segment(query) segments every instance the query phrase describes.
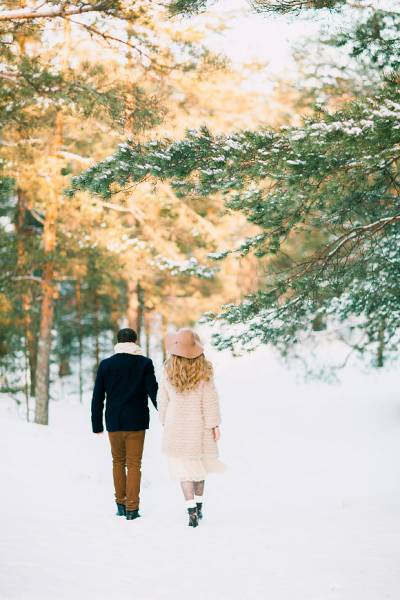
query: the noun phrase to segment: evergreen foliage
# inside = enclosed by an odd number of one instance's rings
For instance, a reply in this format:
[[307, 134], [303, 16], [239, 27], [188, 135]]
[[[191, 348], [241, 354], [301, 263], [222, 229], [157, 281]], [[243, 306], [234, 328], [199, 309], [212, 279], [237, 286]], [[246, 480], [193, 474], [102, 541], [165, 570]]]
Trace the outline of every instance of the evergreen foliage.
[[399, 12], [379, 10], [357, 20], [346, 37], [342, 34], [330, 42], [346, 48], [352, 57], [361, 57], [382, 74], [373, 92], [353, 99], [343, 107], [333, 111], [319, 106], [300, 126], [237, 132], [227, 136], [213, 136], [206, 127], [199, 131], [188, 131], [184, 139], [177, 141], [163, 139], [141, 144], [123, 143], [112, 156], [73, 179], [72, 191], [84, 189], [107, 198], [117, 189], [131, 181], [139, 181], [146, 177], [170, 180], [178, 197], [197, 195], [205, 198], [216, 193], [223, 193], [228, 209], [242, 212], [250, 222], [258, 226], [260, 232], [237, 247], [211, 257], [223, 259], [230, 251], [246, 256], [250, 251], [267, 262], [263, 284], [258, 292], [249, 296], [239, 305], [229, 304], [215, 317], [228, 325], [226, 333], [215, 336], [218, 347], [251, 349], [258, 343], [273, 343], [284, 353], [307, 335], [327, 325], [346, 324], [353, 347], [360, 352], [373, 350], [377, 366], [383, 364], [383, 353], [396, 355], [400, 322], [400, 255], [398, 242], [400, 233], [399, 190], [400, 106], [399, 77], [397, 73]]
[[258, 12], [268, 12], [278, 14], [298, 13], [303, 10], [307, 10], [314, 9], [312, 10], [329, 9], [338, 9], [346, 3], [346, 0], [251, 0], [251, 3]]
[[[0, 197], [0, 388], [24, 393], [27, 405], [31, 395], [36, 397], [37, 423], [47, 423], [49, 383], [72, 372], [82, 398], [83, 383], [90, 384], [84, 362], [94, 368], [111, 347], [112, 332], [126, 321], [140, 333], [146, 332], [147, 352], [151, 326], [167, 328], [170, 318], [179, 325], [201, 313], [200, 302], [222, 288], [216, 281], [217, 268], [203, 263], [206, 247], [215, 248], [215, 231], [203, 204], [200, 209], [176, 201], [168, 185], [157, 192], [145, 184], [109, 203], [82, 194], [69, 201], [62, 195], [70, 174], [110, 151], [114, 144], [128, 135], [142, 139], [163, 120], [168, 109], [170, 129], [175, 129], [191, 112], [204, 112], [210, 89], [220, 89], [220, 80], [233, 86], [226, 62], [203, 47], [197, 31], [172, 25], [161, 3], [144, 0], [133, 3], [42, 3], [35, 9], [11, 1], [0, 12], [0, 130], [1, 134]], [[80, 19], [68, 18], [79, 11], [93, 13]]]
[[197, 13], [207, 8], [211, 3], [207, 0], [172, 0], [169, 4], [169, 10], [172, 15], [183, 14], [189, 15]]
[[[249, 5], [253, 7], [257, 12], [280, 14], [299, 13], [300, 11], [312, 9], [316, 10], [321, 9], [335, 9], [339, 8], [345, 4], [347, 0], [249, 0]], [[191, 15], [199, 12], [214, 4], [209, 0], [174, 0], [169, 3], [169, 8], [172, 14], [182, 14]]]

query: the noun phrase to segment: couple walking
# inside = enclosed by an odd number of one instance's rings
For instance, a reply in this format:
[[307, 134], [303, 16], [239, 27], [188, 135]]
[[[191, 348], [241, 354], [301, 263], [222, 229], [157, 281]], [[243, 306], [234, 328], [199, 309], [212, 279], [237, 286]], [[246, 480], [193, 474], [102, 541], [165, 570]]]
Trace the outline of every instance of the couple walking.
[[117, 514], [131, 520], [139, 517], [139, 500], [141, 473], [141, 463], [146, 430], [149, 426], [148, 397], [158, 411], [161, 422], [164, 427], [163, 450], [167, 455], [171, 477], [180, 481], [189, 517], [189, 525], [195, 528], [202, 517], [203, 496], [205, 479], [208, 473], [221, 471], [225, 468], [218, 458], [218, 448], [220, 416], [218, 396], [214, 383], [212, 364], [204, 357], [204, 350], [199, 338], [191, 329], [183, 329], [167, 336], [166, 346], [169, 356], [164, 365], [162, 380], [158, 386], [152, 361], [143, 355], [134, 330], [126, 327], [118, 332], [114, 355], [102, 361], [98, 369], [92, 399], [92, 429], [95, 434], [103, 433], [103, 409], [106, 401], [105, 420], [111, 447]]

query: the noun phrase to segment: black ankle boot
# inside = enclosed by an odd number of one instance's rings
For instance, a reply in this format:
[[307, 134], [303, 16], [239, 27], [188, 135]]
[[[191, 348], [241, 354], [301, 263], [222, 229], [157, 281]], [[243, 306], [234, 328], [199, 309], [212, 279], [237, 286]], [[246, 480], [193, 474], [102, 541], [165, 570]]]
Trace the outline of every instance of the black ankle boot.
[[201, 520], [203, 518], [202, 507], [202, 503], [196, 503], [197, 515], [198, 520]]
[[197, 527], [198, 525], [197, 509], [195, 508], [188, 508], [189, 519], [189, 523], [188, 525], [192, 527]]
[[126, 519], [129, 520], [133, 520], [139, 517], [140, 517], [139, 510], [140, 509], [137, 509], [133, 510], [127, 510], [126, 513]]
[[117, 503], [117, 511], [116, 515], [119, 516], [126, 516], [126, 508], [124, 504]]

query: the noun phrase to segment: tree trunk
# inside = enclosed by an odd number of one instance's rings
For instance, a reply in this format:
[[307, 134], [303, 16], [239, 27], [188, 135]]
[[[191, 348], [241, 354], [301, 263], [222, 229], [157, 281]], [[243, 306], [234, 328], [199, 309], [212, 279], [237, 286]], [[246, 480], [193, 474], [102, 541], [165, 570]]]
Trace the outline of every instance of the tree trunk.
[[82, 318], [81, 295], [81, 285], [78, 279], [76, 287], [76, 298], [77, 320], [78, 342], [78, 367], [79, 389], [79, 399], [81, 404], [83, 401], [83, 374], [82, 370], [83, 348], [83, 335]]
[[36, 383], [37, 361], [37, 348], [38, 342], [37, 335], [32, 317], [31, 306], [32, 305], [30, 292], [23, 295], [24, 324], [28, 359], [29, 363], [30, 383], [30, 396], [36, 396]]
[[149, 357], [150, 355], [150, 346], [151, 330], [151, 326], [150, 319], [149, 315], [146, 315], [144, 319], [144, 326], [146, 341], [145, 352], [146, 350], [146, 356]]
[[127, 314], [128, 326], [129, 327], [135, 330], [137, 329], [138, 315], [138, 308], [137, 285], [135, 282], [131, 281], [128, 284]]
[[[49, 391], [50, 358], [51, 346], [51, 331], [53, 326], [55, 289], [54, 274], [54, 254], [56, 246], [56, 229], [59, 199], [53, 189], [50, 175], [54, 176], [54, 171], [48, 175], [50, 196], [45, 216], [43, 234], [43, 250], [45, 257], [45, 264], [42, 277], [42, 296], [36, 370], [36, 392], [35, 423], [48, 425]], [[63, 116], [60, 110], [56, 116], [54, 135], [50, 154], [56, 155], [62, 144], [63, 130]], [[64, 23], [64, 43], [61, 67], [63, 72], [67, 71], [70, 46], [71, 23], [65, 18]], [[56, 169], [57, 173], [59, 169], [57, 165]]]
[[139, 344], [141, 343], [141, 339], [142, 329], [144, 318], [144, 291], [139, 282], [138, 281], [136, 290], [137, 292], [137, 299], [138, 303], [137, 314], [137, 325], [136, 330]]
[[[29, 394], [35, 396], [37, 342], [32, 315], [32, 293], [29, 284], [25, 283], [22, 288], [21, 299], [23, 314], [23, 322], [25, 341], [25, 345], [29, 366]], [[17, 192], [16, 236], [17, 240], [17, 271], [19, 276], [27, 276], [27, 255], [25, 243], [27, 232], [25, 228], [26, 210], [26, 200], [25, 193], [19, 188]]]
[[96, 288], [94, 294], [94, 317], [93, 326], [95, 342], [95, 362], [93, 374], [95, 379], [100, 360], [100, 342], [99, 338], [100, 334], [99, 319], [99, 307], [100, 309], [99, 296]]
[[161, 348], [162, 352], [163, 362], [165, 361], [167, 357], [166, 342], [166, 338], [168, 326], [167, 320], [165, 315], [161, 313]]
[[28, 354], [26, 340], [25, 338], [24, 356], [25, 358], [25, 384], [24, 388], [25, 394], [26, 416], [26, 419], [28, 423], [30, 419], [29, 410], [30, 389], [29, 380], [30, 382], [29, 375], [29, 365]]
[[71, 374], [72, 370], [71, 371], [70, 353], [68, 345], [68, 337], [61, 333], [59, 341], [59, 377], [62, 378], [66, 376]]
[[55, 286], [54, 279], [54, 259], [53, 254], [55, 249], [56, 239], [56, 226], [57, 208], [56, 201], [52, 199], [51, 204], [46, 212], [43, 237], [43, 246], [44, 252], [47, 257], [44, 268], [42, 278], [42, 296], [40, 316], [40, 325], [38, 347], [36, 373], [36, 397], [35, 422], [41, 424], [48, 424], [49, 382], [51, 339], [51, 331], [53, 323], [54, 309]]
[[377, 359], [376, 363], [378, 368], [382, 368], [384, 365], [384, 348], [385, 344], [384, 339], [385, 327], [385, 323], [383, 322], [379, 330], [378, 339]]

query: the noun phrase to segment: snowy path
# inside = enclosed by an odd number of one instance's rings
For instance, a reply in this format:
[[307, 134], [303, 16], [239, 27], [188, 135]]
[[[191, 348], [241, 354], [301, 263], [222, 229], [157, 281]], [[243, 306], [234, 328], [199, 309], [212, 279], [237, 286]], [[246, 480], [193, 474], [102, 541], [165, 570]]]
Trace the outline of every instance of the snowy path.
[[142, 496], [142, 520], [130, 522], [114, 517], [108, 439], [90, 434], [87, 409], [68, 401], [53, 403], [51, 428], [28, 425], [11, 414], [4, 415], [0, 440], [2, 461], [0, 589], [0, 600], [57, 600], [90, 599], [103, 600], [397, 600], [400, 595], [400, 490], [398, 464], [400, 453], [400, 404], [398, 378], [393, 374], [349, 374], [342, 386], [296, 383], [294, 376], [276, 363], [266, 348], [245, 358], [234, 359], [224, 354], [216, 354], [216, 367], [224, 417], [221, 455], [230, 468], [226, 475], [209, 478], [204, 522], [195, 531], [187, 527], [182, 500], [175, 484], [168, 479], [163, 458], [159, 455], [160, 431], [156, 416], [146, 442]]

